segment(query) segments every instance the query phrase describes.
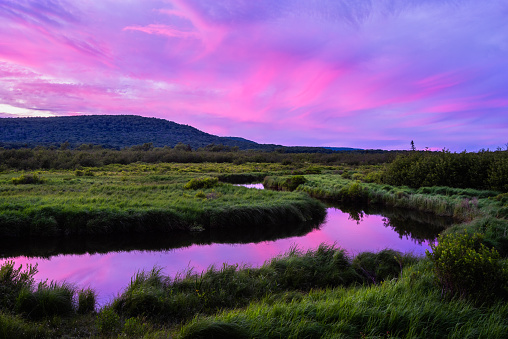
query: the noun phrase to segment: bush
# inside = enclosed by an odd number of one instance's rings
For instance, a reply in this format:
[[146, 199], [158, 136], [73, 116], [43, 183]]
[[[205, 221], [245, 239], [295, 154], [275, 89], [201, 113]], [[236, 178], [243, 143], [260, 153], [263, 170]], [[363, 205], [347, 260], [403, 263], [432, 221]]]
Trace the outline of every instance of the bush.
[[468, 297], [478, 300], [494, 300], [500, 297], [506, 297], [507, 291], [508, 271], [501, 265], [499, 253], [494, 248], [489, 249], [482, 243], [483, 235], [479, 234], [470, 235], [465, 233], [460, 234], [455, 234], [443, 235], [438, 238], [438, 245], [431, 244], [432, 253], [427, 250], [426, 255], [434, 263], [434, 271], [444, 293], [451, 296]]
[[78, 176], [93, 176], [95, 175], [93, 171], [89, 169], [85, 170], [86, 171], [80, 170], [79, 169], [75, 171], [75, 175]]
[[24, 174], [19, 177], [10, 179], [14, 185], [23, 184], [41, 184], [45, 182], [45, 180], [36, 174]]
[[184, 185], [185, 190], [186, 189], [204, 189], [211, 188], [218, 185], [219, 182], [217, 177], [204, 177], [200, 178], [194, 178], [192, 179]]
[[206, 194], [201, 190], [200, 190], [196, 193], [195, 197], [198, 198], [202, 199], [206, 199]]

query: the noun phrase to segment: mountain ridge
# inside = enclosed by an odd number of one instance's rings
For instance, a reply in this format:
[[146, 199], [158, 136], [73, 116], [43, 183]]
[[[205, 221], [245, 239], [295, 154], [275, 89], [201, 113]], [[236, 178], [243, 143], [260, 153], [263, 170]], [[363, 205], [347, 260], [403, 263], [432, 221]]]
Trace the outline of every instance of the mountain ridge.
[[151, 143], [153, 147], [175, 146], [182, 143], [196, 149], [212, 145], [223, 145], [227, 148], [237, 147], [241, 150], [250, 150], [296, 152], [320, 152], [329, 153], [335, 151], [322, 147], [290, 147], [272, 144], [262, 144], [240, 137], [222, 137], [204, 132], [194, 127], [159, 118], [145, 117], [134, 115], [81, 115], [79, 116], [8, 118], [0, 118], [0, 147], [14, 148], [44, 146], [58, 146], [64, 143], [72, 148], [85, 144], [99, 145], [110, 148], [122, 148]]

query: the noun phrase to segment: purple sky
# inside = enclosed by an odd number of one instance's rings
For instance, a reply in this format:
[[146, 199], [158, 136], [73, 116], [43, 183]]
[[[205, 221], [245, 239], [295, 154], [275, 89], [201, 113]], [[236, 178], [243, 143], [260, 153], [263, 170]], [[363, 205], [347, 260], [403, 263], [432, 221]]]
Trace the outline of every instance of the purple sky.
[[85, 1], [45, 0], [0, 0], [0, 116], [52, 116], [92, 114], [132, 114], [161, 118], [193, 126], [207, 132], [223, 136], [240, 136], [258, 142], [288, 145], [343, 146], [366, 148], [407, 149], [413, 139], [417, 148], [448, 149], [455, 151], [502, 147], [508, 142], [508, 1], [504, 0], [209, 0], [89, 0]]

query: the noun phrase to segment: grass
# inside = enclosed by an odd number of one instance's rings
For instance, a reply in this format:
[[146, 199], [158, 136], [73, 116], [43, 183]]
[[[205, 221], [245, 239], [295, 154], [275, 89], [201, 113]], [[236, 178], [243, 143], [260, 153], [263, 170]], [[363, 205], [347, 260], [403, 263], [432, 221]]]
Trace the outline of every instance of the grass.
[[[300, 223], [312, 220], [322, 220], [325, 212], [323, 205], [301, 193], [291, 193], [254, 190], [218, 182], [215, 176], [202, 177], [201, 170], [224, 170], [225, 166], [215, 166], [203, 164], [189, 166], [195, 172], [186, 172], [190, 168], [179, 166], [151, 166], [139, 164], [124, 166], [115, 165], [91, 170], [94, 176], [77, 176], [71, 171], [58, 171], [39, 172], [39, 176], [45, 180], [43, 184], [13, 185], [10, 181], [15, 173], [0, 174], [0, 236], [8, 237], [48, 236], [153, 232], [198, 229], [253, 227], [261, 224]], [[271, 168], [261, 165], [245, 166], [238, 169]]]
[[317, 249], [304, 252], [294, 248], [284, 255], [268, 261], [260, 268], [238, 267], [238, 265], [224, 265], [220, 268], [212, 267], [200, 274], [189, 271], [173, 280], [163, 276], [160, 269], [155, 268], [149, 272], [139, 272], [125, 291], [113, 303], [113, 308], [123, 317], [134, 317], [145, 316], [160, 321], [176, 323], [191, 318], [197, 314], [212, 314], [222, 309], [243, 307], [264, 297], [287, 293], [298, 295], [317, 288], [332, 288], [338, 286], [357, 286], [370, 283], [373, 276], [375, 283], [398, 276], [402, 268], [417, 259], [388, 249], [377, 254], [369, 253], [369, 259], [363, 258], [353, 261], [344, 251], [333, 246], [322, 245]]
[[[297, 248], [256, 268], [227, 265], [212, 267], [199, 274], [190, 270], [173, 279], [164, 276], [159, 268], [137, 274], [123, 292], [113, 302], [100, 310], [95, 310], [95, 293], [90, 290], [77, 291], [71, 284], [53, 282], [37, 284], [32, 280], [34, 268], [19, 269], [8, 263], [0, 268], [0, 338], [23, 337], [117, 337], [234, 338], [386, 338], [390, 337], [461, 338], [504, 338], [508, 330], [508, 307], [503, 293], [498, 293], [483, 304], [468, 296], [476, 293], [475, 288], [461, 297], [445, 293], [431, 260], [404, 255], [388, 249], [377, 253], [362, 253], [353, 258], [333, 246], [322, 245], [316, 250], [301, 252]], [[257, 229], [259, 224], [271, 225], [320, 219], [324, 207], [309, 196], [360, 206], [386, 206], [417, 210], [454, 218], [456, 223], [444, 232], [450, 234], [464, 231], [484, 233], [483, 244], [497, 249], [502, 256], [508, 256], [508, 197], [503, 193], [465, 188], [431, 187], [409, 188], [376, 183], [381, 176], [379, 166], [350, 167], [302, 166], [298, 168], [281, 164], [163, 164], [151, 165], [150, 164], [110, 165], [98, 168], [80, 168], [76, 171], [8, 172], [0, 174], [0, 235], [13, 237], [85, 234], [106, 234], [233, 227]], [[264, 180], [267, 187], [285, 188], [294, 192], [262, 191], [233, 186], [223, 182], [254, 181], [266, 174], [271, 175]], [[16, 178], [34, 175], [41, 179], [39, 183], [14, 184]], [[499, 269], [506, 273], [507, 261], [480, 253], [481, 260], [494, 258]], [[458, 261], [468, 257], [458, 254]]]
[[175, 337], [180, 338], [213, 338], [230, 332], [239, 338], [401, 338], [504, 338], [508, 330], [508, 306], [504, 301], [499, 301], [490, 306], [478, 307], [464, 299], [444, 300], [434, 282], [434, 278], [428, 261], [422, 261], [405, 269], [399, 279], [388, 280], [380, 284], [354, 288], [337, 287], [333, 289], [313, 290], [296, 298], [282, 296], [278, 299], [268, 297], [257, 303], [251, 304], [244, 309], [225, 311], [217, 315], [206, 317], [200, 316], [185, 324], [177, 331]]

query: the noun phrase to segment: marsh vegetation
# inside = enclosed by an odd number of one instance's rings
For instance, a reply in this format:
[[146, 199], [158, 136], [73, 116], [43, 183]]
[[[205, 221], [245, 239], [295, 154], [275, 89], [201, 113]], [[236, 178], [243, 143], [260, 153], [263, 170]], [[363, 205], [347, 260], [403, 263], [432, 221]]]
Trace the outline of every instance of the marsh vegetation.
[[[477, 337], [504, 338], [508, 330], [507, 284], [508, 226], [507, 152], [452, 153], [446, 152], [406, 152], [402, 154], [362, 154], [358, 155], [215, 152], [152, 149], [142, 150], [2, 150], [2, 172], [0, 176], [0, 234], [28, 242], [35, 236], [54, 240], [77, 235], [99, 236], [130, 233], [182, 232], [189, 235], [216, 229], [264, 229], [259, 225], [302, 225], [322, 220], [325, 206], [314, 198], [343, 204], [353, 218], [361, 219], [364, 210], [380, 208], [397, 208], [390, 213], [405, 215], [400, 209], [420, 211], [424, 220], [430, 214], [452, 219], [425, 258], [390, 250], [359, 253], [355, 256], [327, 243], [307, 252], [296, 248], [257, 267], [227, 265], [212, 267], [202, 272], [187, 271], [176, 277], [165, 276], [159, 268], [138, 272], [122, 293], [107, 306], [96, 308], [96, 291], [79, 289], [66, 282], [34, 282], [35, 267], [20, 268], [13, 263], [4, 263], [0, 271], [0, 337], [160, 337], [195, 338], [232, 336], [237, 337], [306, 337], [310, 338], [345, 337]], [[262, 177], [268, 190], [256, 190], [235, 186], [229, 183], [259, 182]], [[165, 156], [188, 160], [193, 163], [165, 162]], [[402, 226], [395, 222], [386, 225], [397, 229]], [[275, 161], [257, 162], [254, 158], [271, 159]], [[207, 157], [214, 162], [199, 162]]]

